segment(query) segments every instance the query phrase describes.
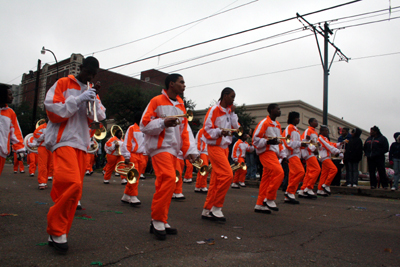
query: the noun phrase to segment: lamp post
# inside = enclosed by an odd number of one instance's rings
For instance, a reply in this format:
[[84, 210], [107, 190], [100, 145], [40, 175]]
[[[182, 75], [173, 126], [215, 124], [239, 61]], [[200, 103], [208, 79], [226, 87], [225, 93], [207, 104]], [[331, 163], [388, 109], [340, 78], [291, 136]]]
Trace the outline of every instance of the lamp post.
[[58, 67], [58, 63], [57, 59], [55, 55], [51, 50], [47, 49], [46, 50], [44, 46], [43, 45], [41, 52], [41, 54], [45, 54], [46, 51], [50, 52], [54, 56], [56, 63], [57, 71], [56, 78], [57, 76], [56, 80], [58, 80], [58, 71], [59, 73]]

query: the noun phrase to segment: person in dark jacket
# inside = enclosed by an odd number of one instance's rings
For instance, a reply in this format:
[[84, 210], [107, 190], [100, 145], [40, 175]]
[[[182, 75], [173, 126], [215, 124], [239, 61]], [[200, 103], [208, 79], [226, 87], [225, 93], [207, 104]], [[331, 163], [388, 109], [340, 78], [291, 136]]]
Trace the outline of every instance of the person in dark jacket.
[[377, 185], [376, 173], [376, 169], [378, 170], [380, 181], [384, 189], [388, 189], [388, 180], [386, 175], [385, 166], [385, 154], [389, 149], [389, 145], [386, 137], [381, 134], [380, 130], [376, 125], [370, 129], [370, 137], [365, 141], [364, 146], [364, 152], [367, 159], [369, 171], [371, 189], [375, 189]]
[[346, 168], [346, 182], [347, 186], [357, 187], [358, 183], [358, 177], [359, 173], [358, 169], [359, 163], [362, 159], [363, 153], [363, 146], [362, 141], [360, 138], [362, 130], [358, 128], [354, 128], [351, 133], [350, 141], [346, 145], [346, 149], [344, 155], [344, 159], [347, 163]]
[[400, 176], [400, 132], [396, 132], [394, 135], [395, 142], [392, 143], [390, 147], [389, 154], [389, 161], [392, 166], [393, 166], [394, 174], [394, 182], [393, 186], [390, 190], [394, 191], [398, 189], [398, 184]]

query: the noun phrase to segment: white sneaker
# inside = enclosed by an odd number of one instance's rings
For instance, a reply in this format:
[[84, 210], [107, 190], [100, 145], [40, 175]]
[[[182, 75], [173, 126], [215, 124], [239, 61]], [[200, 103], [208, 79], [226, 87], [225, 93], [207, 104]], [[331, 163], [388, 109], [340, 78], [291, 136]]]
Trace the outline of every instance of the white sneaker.
[[395, 191], [396, 189], [397, 188], [393, 187], [392, 186], [391, 191]]
[[52, 181], [53, 179], [53, 177], [51, 176], [47, 178], [49, 179], [47, 180]]
[[350, 184], [348, 184], [347, 187], [352, 187], [352, 185]]
[[199, 188], [195, 187], [194, 191], [197, 192], [201, 192], [201, 188]]
[[34, 175], [34, 173], [31, 173], [30, 176], [33, 177]]
[[254, 210], [255, 212], [260, 213], [265, 213], [270, 214], [271, 212], [268, 208], [268, 207], [260, 205], [255, 205]]
[[20, 173], [25, 173], [25, 171], [20, 171]]
[[67, 242], [67, 238], [66, 234], [64, 234], [60, 236], [56, 236], [52, 235], [50, 239], [50, 237], [49, 235], [48, 241], [52, 241], [51, 238], [52, 238], [54, 242], [59, 243], [65, 243]]
[[304, 190], [299, 190], [297, 191], [299, 198], [304, 198], [308, 196], [304, 193]]
[[238, 184], [234, 183], [232, 183], [231, 186], [231, 188], [239, 189], [240, 188]]
[[120, 174], [119, 173], [115, 173], [115, 176], [120, 176]]
[[222, 207], [215, 207], [213, 206], [210, 211], [214, 216], [220, 218], [224, 217], [224, 216], [222, 212]]
[[142, 204], [141, 203], [141, 201], [136, 197], [138, 196], [132, 196], [130, 200], [130, 205], [134, 206]]
[[104, 182], [103, 180], [104, 184], [109, 184], [109, 180], [104, 180]]
[[201, 191], [204, 192], [208, 192], [208, 188], [207, 187], [203, 187], [202, 189], [201, 187]]
[[88, 169], [85, 174], [88, 175], [90, 175], [90, 171]]
[[103, 170], [102, 169], [102, 174], [105, 175], [105, 171]]
[[177, 199], [185, 199], [185, 196], [181, 193], [176, 194], [174, 193], [172, 198]]
[[307, 188], [303, 191], [307, 194], [313, 196], [315, 196], [315, 192], [314, 194], [313, 190]]
[[165, 231], [165, 224], [161, 221], [152, 220], [152, 223], [155, 229], [159, 231]]
[[289, 197], [287, 198], [295, 199], [295, 195], [287, 192], [285, 192], [285, 196]]
[[82, 206], [80, 201], [78, 201], [78, 204], [76, 209], [78, 210], [82, 210]]
[[129, 204], [130, 200], [131, 200], [131, 196], [130, 196], [126, 194], [125, 193], [121, 199], [121, 202]]
[[353, 187], [357, 187], [357, 185], [355, 184], [353, 184]]
[[122, 179], [121, 181], [121, 185], [126, 185], [127, 184], [127, 180], [126, 179]]
[[140, 179], [146, 179], [144, 175], [142, 173], [140, 176]]
[[276, 208], [277, 206], [274, 200], [268, 200], [266, 199], [265, 198], [264, 203], [265, 201], [268, 206], [269, 207]]
[[317, 195], [324, 196], [328, 196], [328, 194], [323, 190], [317, 190]]
[[185, 179], [184, 177], [183, 182], [186, 183], [191, 183], [192, 181], [191, 177], [190, 179]]
[[245, 183], [243, 182], [239, 182], [239, 185], [242, 187], [246, 187]]
[[330, 187], [324, 184], [322, 186], [324, 191], [329, 194], [331, 193]]

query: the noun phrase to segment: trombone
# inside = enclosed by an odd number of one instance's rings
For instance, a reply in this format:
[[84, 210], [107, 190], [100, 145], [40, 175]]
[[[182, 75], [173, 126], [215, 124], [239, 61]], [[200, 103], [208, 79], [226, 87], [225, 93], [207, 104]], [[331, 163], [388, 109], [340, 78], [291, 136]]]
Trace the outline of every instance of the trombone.
[[232, 171], [237, 171], [235, 170], [241, 169], [245, 171], [247, 170], [247, 164], [246, 166], [245, 162], [241, 162], [243, 163], [235, 163], [231, 165], [231, 167]]
[[125, 162], [123, 161], [119, 161], [121, 162], [118, 162], [115, 168], [115, 172], [127, 177], [127, 181], [131, 184], [136, 184], [139, 178], [139, 173], [135, 168], [135, 164], [132, 162], [128, 163], [130, 164], [125, 164]]
[[187, 110], [185, 114], [177, 115], [167, 116], [163, 117], [164, 119], [167, 118], [176, 118], [176, 122], [178, 125], [182, 122], [178, 119], [181, 118], [187, 118], [187, 119], [190, 123], [193, 119], [194, 115], [193, 116], [193, 111], [191, 110]]
[[241, 126], [237, 129], [233, 129], [223, 128], [219, 128], [223, 131], [227, 131], [229, 132], [229, 136], [231, 136], [233, 132], [237, 132], [238, 136], [242, 136], [244, 131], [242, 127]]
[[[93, 114], [94, 117], [93, 122], [90, 123], [90, 128], [93, 129], [100, 130], [98, 129], [104, 128], [103, 124], [102, 123], [98, 121], [97, 115], [96, 102], [97, 94], [95, 98], [94, 97], [93, 106], [89, 100], [88, 104], [88, 108], [87, 113], [89, 115]], [[87, 82], [87, 87], [89, 90], [90, 86], [90, 82]]]
[[212, 168], [207, 165], [203, 164], [204, 163], [202, 159], [199, 159], [195, 161], [191, 164], [198, 169], [201, 176], [203, 176], [207, 174], [209, 172], [210, 172], [211, 169]]

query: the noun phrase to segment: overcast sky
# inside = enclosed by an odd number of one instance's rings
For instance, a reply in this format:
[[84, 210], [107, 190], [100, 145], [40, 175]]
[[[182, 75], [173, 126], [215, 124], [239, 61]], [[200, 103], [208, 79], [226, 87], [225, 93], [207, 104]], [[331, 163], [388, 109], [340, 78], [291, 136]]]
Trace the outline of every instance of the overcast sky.
[[[105, 1], [101, 0], [89, 1], [0, 0], [0, 15], [1, 19], [0, 36], [0, 56], [1, 60], [0, 83], [20, 84], [22, 74], [36, 69], [38, 59], [42, 59], [42, 64], [55, 62], [51, 53], [40, 55], [42, 45], [53, 51], [59, 61], [75, 53], [97, 56], [102, 68], [109, 68], [223, 36], [294, 17], [296, 13], [305, 14], [351, 1], [322, 0], [258, 0], [187, 0]], [[296, 100], [300, 100], [322, 109], [323, 105], [323, 72], [315, 38], [310, 30], [301, 30], [302, 24], [298, 19], [288, 21], [173, 53], [112, 70], [138, 79], [141, 71], [154, 68], [166, 72], [180, 72], [184, 77], [187, 85], [185, 96], [197, 104], [196, 109], [207, 108], [213, 100], [218, 99], [222, 89], [228, 86], [236, 90], [236, 104], [253, 104]], [[367, 130], [376, 124], [392, 143], [394, 132], [399, 131], [399, 104], [400, 18], [400, 0], [365, 0], [304, 17], [311, 23], [329, 21], [331, 29], [336, 29], [330, 39], [351, 60], [347, 63], [343, 61], [339, 62], [336, 55], [329, 77], [329, 113]], [[265, 38], [265, 40], [170, 67], [165, 66], [259, 40]], [[339, 19], [383, 9], [387, 11], [351, 18]], [[359, 26], [350, 26], [389, 18], [392, 20]], [[268, 37], [294, 30], [289, 34], [272, 38]], [[331, 61], [334, 50], [329, 47]], [[319, 39], [322, 50], [324, 39]], [[108, 48], [130, 43], [113, 49]], [[152, 35], [156, 35], [150, 38], [141, 39]], [[389, 15], [389, 5], [392, 9]]]

